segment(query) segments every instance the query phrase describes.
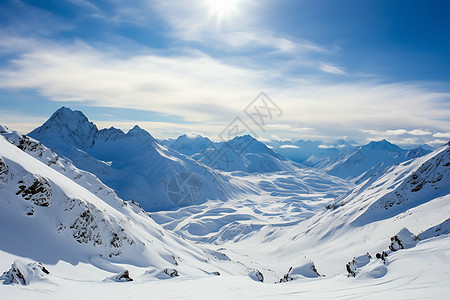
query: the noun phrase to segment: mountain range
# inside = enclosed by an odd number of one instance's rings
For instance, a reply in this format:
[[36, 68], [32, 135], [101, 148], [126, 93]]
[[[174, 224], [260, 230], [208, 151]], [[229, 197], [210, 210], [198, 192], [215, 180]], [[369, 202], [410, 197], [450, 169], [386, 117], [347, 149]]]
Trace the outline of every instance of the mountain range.
[[[0, 125], [0, 266], [5, 272], [0, 277], [0, 294], [12, 298], [44, 299], [51, 295], [61, 299], [70, 290], [77, 290], [86, 298], [114, 291], [116, 299], [134, 295], [139, 299], [151, 295], [170, 298], [174, 295], [211, 296], [212, 291], [222, 290], [224, 297], [298, 295], [299, 292], [320, 297], [354, 297], [356, 291], [362, 295], [377, 290], [389, 296], [445, 298], [450, 289], [447, 283], [450, 253], [450, 143], [433, 150], [420, 147], [406, 151], [384, 139], [356, 147], [353, 141], [339, 140], [331, 144], [309, 141], [288, 142], [272, 141], [266, 144], [248, 135], [235, 137], [228, 141], [215, 142], [206, 137], [186, 134], [171, 140], [158, 140], [137, 125], [126, 133], [117, 128], [99, 129], [83, 113], [62, 107], [41, 126], [25, 135]], [[33, 285], [21, 290], [20, 285]]]
[[[171, 209], [191, 204], [204, 202], [208, 199], [215, 199], [224, 200], [232, 194], [252, 190], [243, 184], [235, 185], [230, 183], [226, 176], [190, 158], [160, 144], [146, 131], [136, 126], [126, 133], [113, 127], [100, 130], [80, 112], [63, 107], [57, 111], [41, 126], [30, 132], [29, 136], [38, 140], [61, 156], [70, 159], [73, 164], [79, 168], [95, 174], [107, 185], [113, 188], [122, 199], [135, 201], [148, 211], [153, 211], [165, 209]], [[189, 175], [196, 183], [192, 190], [197, 187], [197, 191], [180, 191], [177, 180], [180, 176], [187, 179]], [[190, 194], [185, 197], [184, 192]]]

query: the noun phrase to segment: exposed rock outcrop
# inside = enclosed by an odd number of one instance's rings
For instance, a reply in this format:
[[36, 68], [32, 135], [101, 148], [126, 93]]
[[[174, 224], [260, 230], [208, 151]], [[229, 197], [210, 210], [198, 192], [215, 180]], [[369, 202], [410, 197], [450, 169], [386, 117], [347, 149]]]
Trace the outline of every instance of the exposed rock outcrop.
[[15, 195], [19, 195], [26, 200], [38, 206], [47, 207], [51, 205], [52, 201], [52, 191], [50, 183], [46, 178], [36, 175], [31, 174], [27, 174], [18, 182], [19, 188]]
[[20, 260], [16, 260], [11, 266], [11, 268], [0, 276], [0, 281], [3, 281], [3, 284], [15, 284], [28, 285], [33, 281], [42, 279], [50, 273], [41, 263], [34, 262], [26, 264], [26, 263]]

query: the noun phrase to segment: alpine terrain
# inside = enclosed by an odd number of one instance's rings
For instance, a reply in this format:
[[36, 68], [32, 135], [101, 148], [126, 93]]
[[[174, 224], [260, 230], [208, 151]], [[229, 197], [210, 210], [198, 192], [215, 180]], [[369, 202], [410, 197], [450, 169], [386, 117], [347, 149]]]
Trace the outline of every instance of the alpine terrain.
[[450, 142], [432, 151], [419, 148], [404, 150], [386, 140], [373, 141], [361, 147], [341, 140], [321, 148], [322, 142], [300, 142], [296, 145], [273, 141], [267, 145], [249, 135], [237, 136], [228, 141], [214, 142], [206, 137], [185, 134], [176, 139], [159, 141], [137, 125], [126, 133], [117, 128], [99, 129], [82, 112], [63, 107], [55, 112], [44, 124], [26, 135], [0, 125], [0, 263], [1, 273], [0, 298], [67, 299], [106, 297], [111, 299], [182, 298], [280, 298], [376, 298], [383, 297], [444, 299], [449, 292], [450, 242]]

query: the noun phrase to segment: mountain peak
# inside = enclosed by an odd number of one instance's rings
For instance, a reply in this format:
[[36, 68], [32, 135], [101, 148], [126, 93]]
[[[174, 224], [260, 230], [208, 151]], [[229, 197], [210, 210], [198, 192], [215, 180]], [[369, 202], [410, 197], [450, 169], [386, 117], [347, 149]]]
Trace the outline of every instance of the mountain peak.
[[372, 141], [366, 145], [365, 145], [361, 147], [362, 149], [375, 150], [385, 150], [395, 152], [399, 152], [403, 150], [398, 146], [391, 143], [385, 139], [378, 141]]
[[183, 154], [190, 156], [203, 151], [210, 146], [211, 142], [212, 143], [210, 139], [197, 134], [182, 134], [169, 146], [173, 149]]
[[226, 142], [229, 146], [235, 149], [239, 153], [253, 153], [264, 154], [262, 153], [268, 154], [277, 158], [277, 154], [267, 147], [267, 145], [259, 141], [250, 135], [248, 134], [242, 136], [238, 136]]
[[85, 122], [89, 122], [88, 118], [80, 111], [71, 109], [63, 106], [59, 109], [50, 117], [48, 121], [53, 121], [66, 123], [71, 124]]
[[137, 125], [136, 125], [131, 129], [130, 129], [126, 135], [129, 137], [139, 137], [150, 138], [152, 141], [155, 140], [152, 135], [145, 130], [141, 128]]
[[237, 136], [231, 140], [229, 141], [257, 141], [256, 139], [249, 134], [248, 134], [241, 136]]
[[88, 119], [82, 112], [65, 107], [61, 107], [41, 126], [32, 131], [29, 135], [30, 136], [43, 142], [48, 144], [57, 143], [70, 145], [74, 145], [82, 149], [93, 145], [95, 135], [98, 131], [97, 127], [91, 122]]

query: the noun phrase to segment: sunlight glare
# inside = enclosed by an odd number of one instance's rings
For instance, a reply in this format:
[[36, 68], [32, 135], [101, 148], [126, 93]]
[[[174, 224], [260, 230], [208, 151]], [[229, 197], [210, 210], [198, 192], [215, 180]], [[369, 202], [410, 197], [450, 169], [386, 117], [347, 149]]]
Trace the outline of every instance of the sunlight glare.
[[210, 14], [211, 14], [217, 17], [217, 20], [220, 24], [222, 20], [226, 18], [228, 19], [237, 14], [238, 12], [237, 5], [239, 1], [240, 0], [208, 0], [208, 4], [210, 9]]

